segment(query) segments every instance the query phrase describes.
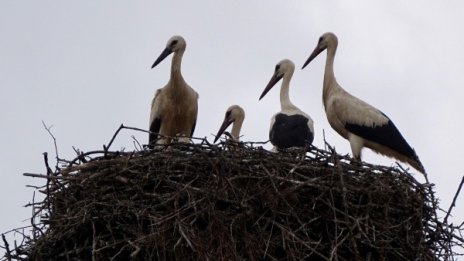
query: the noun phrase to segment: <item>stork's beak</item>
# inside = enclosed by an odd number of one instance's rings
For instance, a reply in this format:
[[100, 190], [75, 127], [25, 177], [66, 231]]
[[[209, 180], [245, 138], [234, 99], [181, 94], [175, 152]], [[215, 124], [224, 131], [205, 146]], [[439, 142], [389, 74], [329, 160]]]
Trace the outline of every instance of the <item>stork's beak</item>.
[[225, 117], [225, 118], [217, 134], [216, 135], [214, 142], [215, 144], [217, 141], [227, 128], [227, 127], [231, 125], [233, 121], [230, 120], [229, 117]]
[[276, 71], [265, 88], [260, 97], [259, 100], [261, 100], [272, 88], [283, 76], [284, 75], [278, 76], [278, 75]]
[[313, 51], [302, 67], [303, 70], [315, 57], [316, 57], [323, 51], [326, 49], [324, 48], [319, 47], [319, 44]]
[[166, 58], [167, 56], [173, 52], [174, 51], [170, 48], [168, 47], [163, 50], [163, 51], [159, 56], [154, 63], [151, 68], [153, 68]]

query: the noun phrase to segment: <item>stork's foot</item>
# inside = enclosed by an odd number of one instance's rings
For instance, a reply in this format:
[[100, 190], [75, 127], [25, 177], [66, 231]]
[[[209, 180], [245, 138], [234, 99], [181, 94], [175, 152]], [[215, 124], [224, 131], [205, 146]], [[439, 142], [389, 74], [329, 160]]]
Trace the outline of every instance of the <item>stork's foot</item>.
[[275, 147], [273, 148], [273, 152], [281, 152], [294, 156], [298, 158], [302, 157], [303, 158], [305, 157], [307, 149], [304, 147], [292, 147], [284, 149], [280, 149]]
[[362, 163], [362, 161], [360, 159], [356, 158], [351, 158], [350, 164], [354, 167], [357, 168], [361, 167]]

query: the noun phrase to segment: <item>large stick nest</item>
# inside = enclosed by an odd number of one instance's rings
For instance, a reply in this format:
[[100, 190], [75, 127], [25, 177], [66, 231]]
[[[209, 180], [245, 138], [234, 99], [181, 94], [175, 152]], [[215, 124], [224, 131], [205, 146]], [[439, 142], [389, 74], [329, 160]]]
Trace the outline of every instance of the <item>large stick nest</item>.
[[303, 260], [420, 260], [453, 259], [452, 247], [462, 241], [445, 225], [437, 219], [437, 208], [431, 186], [417, 182], [410, 174], [399, 168], [376, 166], [363, 163], [353, 165], [347, 156], [341, 156], [332, 151], [324, 151], [313, 147], [307, 152], [297, 151], [273, 153], [258, 147], [252, 143], [231, 148], [224, 145], [212, 145], [205, 142], [199, 144], [174, 144], [153, 150], [143, 150], [135, 152], [104, 152], [105, 156], [82, 155], [63, 168], [47, 175], [46, 197], [36, 214], [39, 219], [34, 225], [36, 236], [9, 253], [9, 259], [26, 260]]

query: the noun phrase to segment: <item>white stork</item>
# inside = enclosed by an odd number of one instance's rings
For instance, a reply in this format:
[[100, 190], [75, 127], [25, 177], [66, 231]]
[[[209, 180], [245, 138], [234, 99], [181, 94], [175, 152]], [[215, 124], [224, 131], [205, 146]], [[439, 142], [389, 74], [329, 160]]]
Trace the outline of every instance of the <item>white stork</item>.
[[407, 163], [424, 174], [426, 174], [425, 170], [417, 155], [400, 133], [392, 121], [383, 113], [379, 110], [365, 102], [353, 96], [347, 92], [338, 84], [334, 75], [334, 59], [338, 43], [338, 40], [335, 34], [328, 32], [321, 36], [316, 47], [302, 67], [302, 69], [312, 61], [318, 54], [327, 49], [327, 53], [323, 85], [323, 102], [325, 109], [327, 118], [332, 128], [344, 138], [349, 140], [353, 156], [357, 160], [361, 160], [361, 151], [363, 147], [367, 147], [380, 154], [395, 158], [400, 161]]
[[303, 112], [290, 101], [289, 94], [289, 87], [295, 66], [293, 62], [287, 59], [284, 59], [277, 64], [273, 75], [260, 97], [259, 100], [263, 98], [273, 86], [283, 78], [280, 93], [280, 97], [281, 111], [277, 113], [272, 117], [269, 135], [269, 139], [274, 146], [274, 150], [279, 149], [286, 149], [292, 147], [305, 147], [313, 143], [314, 135], [314, 130], [313, 121], [310, 116]]
[[219, 129], [218, 133], [216, 135], [214, 142], [218, 142], [217, 141], [227, 128], [229, 125], [233, 124], [231, 132], [231, 136], [232, 140], [236, 142], [239, 141], [240, 131], [245, 117], [245, 113], [242, 107], [241, 107], [237, 105], [232, 105], [227, 109], [224, 120], [222, 124]]
[[[153, 145], [154, 142], [163, 143], [169, 143], [172, 137], [177, 135], [181, 136], [180, 141], [188, 142], [189, 138], [193, 135], [195, 128], [197, 118], [198, 104], [198, 95], [185, 81], [181, 73], [181, 65], [182, 57], [186, 48], [186, 43], [182, 36], [173, 36], [167, 43], [166, 47], [153, 64], [151, 68], [153, 68], [166, 58], [169, 54], [174, 53], [172, 58], [170, 78], [167, 84], [162, 88], [157, 90], [152, 101], [149, 125], [150, 134], [149, 137], [149, 145]], [[158, 134], [163, 137], [158, 139]]]

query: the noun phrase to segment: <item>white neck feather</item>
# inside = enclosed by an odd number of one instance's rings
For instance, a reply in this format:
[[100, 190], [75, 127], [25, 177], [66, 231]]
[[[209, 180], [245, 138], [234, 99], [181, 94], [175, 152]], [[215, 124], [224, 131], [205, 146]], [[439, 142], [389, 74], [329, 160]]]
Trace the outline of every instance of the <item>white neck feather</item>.
[[[180, 50], [176, 52], [174, 52], [171, 65], [171, 79], [174, 81], [184, 81], [181, 72], [181, 66], [184, 50]], [[173, 85], [176, 86], [181, 86], [179, 85]]]
[[335, 77], [334, 72], [334, 60], [337, 47], [336, 45], [334, 46], [329, 46], [327, 49], [327, 54], [325, 68], [323, 86], [323, 101], [325, 107], [331, 92], [341, 89], [341, 88], [338, 84]]
[[281, 110], [283, 111], [297, 109], [297, 107], [290, 101], [289, 94], [289, 87], [293, 72], [288, 73], [284, 74], [283, 78], [280, 92], [280, 96]]
[[234, 121], [231, 132], [231, 135], [235, 141], [238, 141], [239, 139], [241, 129], [243, 121], [243, 119], [241, 118], [239, 118], [235, 121]]

